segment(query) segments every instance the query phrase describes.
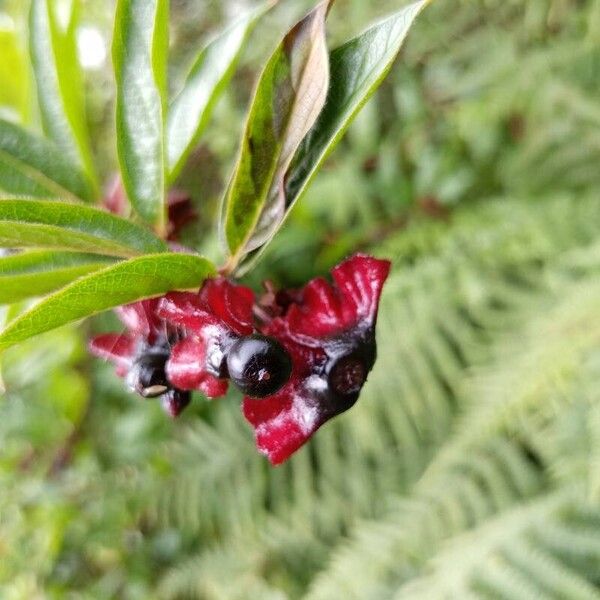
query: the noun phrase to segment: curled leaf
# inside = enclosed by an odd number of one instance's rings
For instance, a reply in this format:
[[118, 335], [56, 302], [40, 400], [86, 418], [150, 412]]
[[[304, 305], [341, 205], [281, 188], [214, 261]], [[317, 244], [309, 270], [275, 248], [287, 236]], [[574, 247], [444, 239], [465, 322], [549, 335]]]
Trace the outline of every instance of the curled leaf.
[[270, 59], [260, 78], [255, 96], [252, 102], [237, 165], [224, 202], [222, 230], [234, 264], [244, 254], [262, 245], [285, 215], [285, 183], [290, 165], [302, 141], [316, 121], [324, 105], [329, 84], [329, 69], [325, 31], [325, 18], [334, 0], [325, 0], [289, 31]]
[[0, 189], [12, 194], [58, 198], [72, 200], [92, 200], [95, 194], [88, 179], [78, 165], [72, 162], [53, 142], [37, 136], [10, 122], [0, 119]]
[[266, 243], [278, 230], [294, 205], [303, 195], [325, 161], [337, 145], [356, 116], [382, 83], [396, 59], [409, 30], [418, 15], [430, 0], [420, 0], [403, 8], [331, 52], [330, 59], [330, 85], [325, 105], [312, 129], [303, 139], [286, 174], [285, 180], [283, 216], [279, 213], [277, 219], [273, 220], [268, 237], [263, 238], [263, 245], [250, 255], [237, 269], [238, 274], [246, 272], [266, 247]]

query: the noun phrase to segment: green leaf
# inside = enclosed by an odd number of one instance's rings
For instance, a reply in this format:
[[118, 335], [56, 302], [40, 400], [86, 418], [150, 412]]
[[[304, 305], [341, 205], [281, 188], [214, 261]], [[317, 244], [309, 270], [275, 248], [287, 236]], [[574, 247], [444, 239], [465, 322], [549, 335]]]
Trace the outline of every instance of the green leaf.
[[39, 334], [118, 306], [143, 299], [162, 295], [172, 290], [198, 289], [203, 280], [215, 273], [213, 265], [203, 257], [185, 254], [168, 253], [164, 254], [143, 256], [125, 261], [80, 278], [58, 292], [46, 298], [10, 322], [0, 335], [0, 349], [4, 349]]
[[283, 193], [285, 178], [294, 155], [305, 136], [314, 124], [325, 103], [329, 81], [329, 69], [325, 35], [325, 19], [333, 0], [325, 0], [289, 31], [270, 59], [260, 78], [243, 137], [239, 159], [224, 202], [222, 229], [234, 265], [241, 255], [261, 245], [284, 214], [285, 200]]
[[113, 58], [117, 88], [117, 145], [123, 182], [129, 200], [138, 214], [160, 232], [164, 232], [166, 221], [164, 123], [166, 96], [166, 77], [168, 42], [168, 0], [119, 0], [117, 5], [113, 45]]
[[237, 65], [240, 54], [259, 18], [275, 3], [271, 1], [242, 16], [222, 33], [201, 50], [192, 67], [182, 90], [172, 103], [169, 112], [167, 130], [167, 147], [170, 177], [170, 182], [176, 179], [194, 146], [205, 129], [217, 100], [229, 83]]
[[0, 189], [9, 193], [29, 196], [52, 197], [73, 200], [93, 200], [94, 192], [87, 178], [76, 164], [72, 163], [66, 155], [53, 143], [43, 138], [36, 136], [16, 125], [0, 119]]
[[23, 199], [0, 199], [0, 247], [17, 248], [35, 247], [40, 248], [71, 250], [125, 257], [148, 253], [166, 252], [167, 248], [165, 243], [143, 227], [101, 210], [86, 206], [61, 202]]
[[333, 51], [330, 60], [332, 81], [325, 107], [316, 125], [304, 141], [295, 159], [292, 175], [286, 187], [288, 205], [295, 201], [305, 190], [311, 179], [348, 128], [354, 118], [374, 93], [385, 78], [398, 54], [409, 30], [416, 17], [430, 0], [421, 0], [405, 7], [385, 20]]
[[64, 27], [59, 23], [56, 0], [32, 0], [30, 16], [30, 52], [37, 84], [38, 97], [44, 128], [49, 137], [53, 139], [66, 155], [86, 173], [97, 196], [98, 186], [94, 168], [86, 119], [83, 79], [77, 55], [76, 36], [79, 6], [78, 0], [71, 0], [68, 21]]
[[28, 298], [45, 295], [60, 288], [81, 276], [104, 267], [113, 262], [113, 258], [96, 255], [70, 252], [32, 251], [11, 256], [0, 258], [0, 304], [14, 303]]
[[[325, 106], [315, 125], [303, 141], [295, 156], [286, 178], [283, 213], [279, 210], [269, 231], [271, 239], [282, 224], [293, 206], [306, 191], [313, 178], [342, 137], [357, 114], [371, 97], [385, 78], [397, 57], [407, 33], [418, 14], [432, 0], [421, 0], [405, 7], [332, 52], [330, 58], [330, 75], [331, 83]], [[238, 273], [246, 272], [253, 261], [238, 269]]]

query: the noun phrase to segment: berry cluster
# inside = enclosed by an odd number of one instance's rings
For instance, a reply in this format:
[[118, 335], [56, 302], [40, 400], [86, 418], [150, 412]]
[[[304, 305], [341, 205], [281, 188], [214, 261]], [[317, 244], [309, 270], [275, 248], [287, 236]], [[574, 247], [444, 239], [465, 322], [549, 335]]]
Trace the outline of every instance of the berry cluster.
[[258, 448], [274, 464], [280, 464], [305, 443], [323, 423], [351, 407], [356, 401], [376, 358], [375, 326], [380, 295], [390, 267], [389, 262], [358, 254], [332, 269], [333, 285], [319, 277], [299, 290], [275, 292], [267, 286], [267, 292], [257, 303], [253, 291], [222, 277], [206, 280], [198, 293], [172, 292], [161, 298], [143, 301], [116, 309], [128, 332], [121, 334], [105, 334], [92, 339], [91, 349], [94, 354], [112, 361], [131, 389], [146, 398], [160, 397], [168, 413], [175, 417], [189, 404], [191, 390], [202, 391], [209, 399], [225, 395], [230, 381], [244, 393], [243, 413], [254, 429]]

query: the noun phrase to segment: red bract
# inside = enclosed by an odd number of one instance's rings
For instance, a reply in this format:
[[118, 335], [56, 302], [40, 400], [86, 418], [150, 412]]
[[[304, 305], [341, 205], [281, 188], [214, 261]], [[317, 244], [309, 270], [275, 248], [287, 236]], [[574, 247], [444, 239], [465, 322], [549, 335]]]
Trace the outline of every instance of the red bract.
[[170, 241], [177, 241], [180, 233], [186, 225], [195, 221], [198, 217], [197, 213], [190, 197], [187, 193], [181, 190], [173, 189], [168, 192], [168, 212], [167, 239]]
[[184, 334], [184, 338], [173, 346], [170, 358], [166, 366], [166, 372], [170, 382], [179, 389], [202, 391], [207, 397], [217, 397], [225, 394], [228, 388], [226, 362], [227, 350], [239, 336], [248, 335], [253, 332], [252, 313], [254, 294], [249, 288], [233, 284], [224, 277], [206, 280], [198, 294], [181, 292], [173, 292], [161, 299], [158, 314], [170, 324], [180, 329]]
[[275, 465], [283, 462], [306, 442], [323, 423], [351, 407], [356, 400], [376, 357], [375, 328], [379, 301], [383, 285], [389, 273], [390, 262], [362, 255], [355, 255], [332, 270], [334, 285], [321, 278], [310, 281], [295, 297], [282, 316], [276, 318], [262, 329], [262, 333], [275, 337], [292, 356], [293, 368], [291, 379], [278, 393], [263, 399], [244, 398], [243, 409], [246, 418], [254, 426], [258, 449]]
[[91, 340], [89, 346], [92, 353], [96, 356], [110, 361], [115, 365], [117, 374], [121, 377], [125, 376], [133, 362], [135, 356], [137, 344], [136, 337], [129, 334], [120, 334], [111, 333], [97, 336]]
[[154, 344], [159, 336], [166, 335], [166, 324], [157, 315], [158, 299], [150, 299], [115, 308], [115, 312], [129, 332], [122, 334], [111, 333], [97, 336], [90, 341], [90, 349], [93, 354], [114, 363], [119, 376], [124, 377], [134, 361], [141, 346]]
[[152, 341], [157, 335], [166, 335], [166, 327], [165, 323], [157, 314], [159, 299], [149, 299], [118, 307], [115, 310], [116, 314], [129, 331], [136, 335], [148, 338]]
[[[167, 240], [176, 242], [183, 227], [196, 220], [198, 216], [190, 197], [186, 192], [178, 189], [172, 189], [168, 191], [167, 200], [168, 221], [167, 226]], [[115, 177], [109, 185], [103, 200], [104, 207], [112, 213], [122, 216], [126, 216], [128, 211], [128, 203], [125, 191], [120, 177]]]

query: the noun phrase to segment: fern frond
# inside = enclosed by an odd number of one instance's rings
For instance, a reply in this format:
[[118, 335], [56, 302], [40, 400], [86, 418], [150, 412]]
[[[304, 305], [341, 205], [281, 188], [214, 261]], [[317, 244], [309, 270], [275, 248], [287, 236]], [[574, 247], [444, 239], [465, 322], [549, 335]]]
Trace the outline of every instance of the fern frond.
[[[579, 512], [577, 491], [572, 489], [538, 499], [500, 515], [472, 532], [456, 538], [430, 562], [431, 573], [402, 586], [394, 596], [395, 600], [418, 598], [439, 599], [471, 597], [476, 598], [535, 598], [600, 599], [600, 590], [596, 587], [592, 573], [579, 571], [561, 560], [561, 555], [570, 552], [570, 538], [564, 538], [556, 547], [544, 543], [544, 535], [539, 535], [549, 524], [556, 523], [566, 530], [576, 529]], [[591, 560], [598, 559], [592, 548], [586, 559]], [[597, 536], [600, 522], [594, 524]]]
[[600, 323], [596, 318], [600, 297], [600, 282], [593, 280], [560, 287], [555, 295], [548, 294], [541, 302], [534, 303], [525, 325], [505, 340], [500, 341], [492, 366], [481, 369], [469, 384], [463, 415], [458, 421], [455, 437], [456, 442], [448, 446], [431, 465], [430, 470], [442, 468], [447, 455], [464, 453], [471, 445], [495, 433], [519, 431], [521, 425], [535, 411], [537, 419], [556, 417], [565, 404], [582, 398], [575, 388], [581, 379], [596, 381], [600, 372], [590, 373], [587, 367], [589, 357], [600, 344]]
[[275, 588], [270, 586], [261, 575], [266, 565], [266, 561], [258, 555], [218, 551], [206, 552], [201, 558], [191, 558], [175, 569], [163, 580], [159, 589], [160, 597], [165, 599], [188, 598], [201, 598], [205, 600], [246, 600], [250, 598], [258, 598], [268, 600], [286, 600], [285, 595]]
[[484, 522], [493, 515], [537, 494], [543, 488], [544, 479], [540, 474], [539, 466], [532, 461], [525, 449], [517, 444], [499, 438], [464, 456], [435, 479], [419, 482], [410, 496], [398, 498], [392, 511], [385, 517], [373, 523], [366, 523], [358, 526], [350, 543], [342, 545], [327, 568], [315, 580], [306, 600], [326, 600], [334, 597], [337, 589], [345, 598], [354, 599], [388, 597], [395, 586], [414, 577], [442, 541]]

